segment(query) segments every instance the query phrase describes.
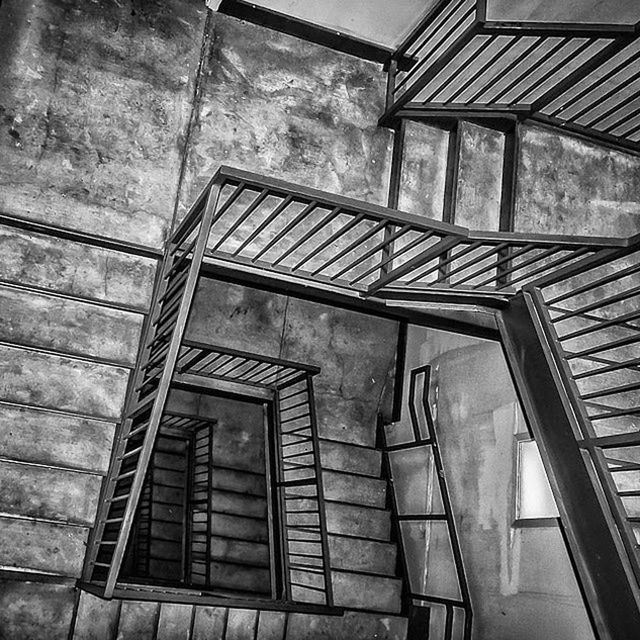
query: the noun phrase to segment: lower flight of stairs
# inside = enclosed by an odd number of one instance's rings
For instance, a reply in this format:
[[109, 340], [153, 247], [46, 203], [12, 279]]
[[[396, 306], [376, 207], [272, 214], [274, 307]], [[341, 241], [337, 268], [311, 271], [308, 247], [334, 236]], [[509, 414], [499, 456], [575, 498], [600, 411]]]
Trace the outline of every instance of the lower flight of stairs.
[[341, 616], [329, 616], [301, 613], [239, 609], [182, 604], [148, 602], [128, 600], [103, 600], [86, 592], [80, 592], [74, 627], [70, 637], [76, 640], [372, 640], [405, 640], [407, 621], [402, 617], [350, 611]]
[[[402, 581], [396, 574], [396, 544], [390, 539], [391, 525], [390, 513], [386, 507], [386, 481], [381, 478], [381, 453], [375, 449], [329, 441], [321, 441], [321, 453], [334, 604], [347, 610], [341, 617], [301, 613], [253, 610], [128, 600], [107, 601], [81, 591], [70, 640], [156, 639], [211, 640], [301, 640], [316, 638], [354, 640], [374, 638], [381, 640], [400, 640], [406, 638], [406, 619], [400, 616]], [[213, 539], [215, 554], [228, 560], [223, 568], [232, 582], [235, 567], [228, 561], [237, 557], [240, 572], [234, 577], [248, 587], [262, 583], [266, 578], [265, 560], [254, 540], [244, 542], [221, 536]], [[229, 488], [224, 484], [216, 489], [223, 492]], [[235, 516], [219, 514], [220, 518]], [[238, 493], [233, 500], [237, 506]]]

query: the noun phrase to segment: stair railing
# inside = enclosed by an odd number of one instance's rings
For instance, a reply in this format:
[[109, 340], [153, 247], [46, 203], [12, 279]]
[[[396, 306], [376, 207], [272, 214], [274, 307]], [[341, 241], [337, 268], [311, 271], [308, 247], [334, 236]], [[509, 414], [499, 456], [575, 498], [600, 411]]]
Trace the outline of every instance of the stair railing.
[[[433, 418], [430, 407], [431, 367], [426, 365], [410, 371], [408, 408], [411, 427], [411, 440], [397, 444], [388, 444], [384, 425], [380, 422], [379, 443], [383, 451], [383, 471], [388, 481], [393, 525], [405, 578], [405, 606], [409, 615], [408, 639], [423, 637], [425, 626], [429, 628], [429, 638], [436, 640], [471, 640], [473, 615], [470, 595], [455, 520]], [[401, 461], [394, 462], [394, 457], [399, 457], [412, 452], [419, 452], [425, 455], [424, 465], [420, 468], [425, 471], [425, 513], [407, 513], [396, 493], [401, 482], [400, 473]], [[425, 528], [424, 558], [410, 556], [408, 548], [409, 529], [412, 525]], [[433, 583], [429, 577], [429, 562], [437, 553], [444, 566], [449, 566], [451, 576], [437, 576]], [[439, 541], [443, 546], [432, 545], [431, 529], [438, 526], [445, 535]], [[444, 607], [444, 618], [439, 620], [435, 614]], [[425, 567], [419, 584], [416, 570]], [[429, 620], [419, 613], [429, 610]], [[448, 582], [448, 590], [442, 586]], [[412, 628], [415, 620], [416, 628]]]
[[[204, 258], [211, 240], [219, 245], [229, 233], [213, 227], [244, 192], [244, 186], [234, 183], [234, 175], [219, 170], [170, 238], [155, 287], [150, 315], [146, 325], [135, 371], [130, 382], [122, 420], [117, 433], [109, 471], [102, 488], [96, 523], [91, 532], [82, 580], [95, 592], [108, 599], [124, 587], [118, 581], [159, 428], [173, 418], [166, 410], [168, 394], [173, 383], [209, 386], [217, 384], [245, 385], [265, 391], [276, 407], [274, 414], [277, 464], [275, 485], [278, 493], [282, 561], [284, 565], [284, 599], [288, 603], [304, 603], [310, 611], [316, 605], [332, 608], [333, 600], [312, 377], [320, 371], [318, 367], [196, 342], [185, 338], [185, 332]], [[250, 206], [243, 216], [255, 208]]]
[[636, 580], [640, 586], [640, 256], [640, 236], [630, 239], [627, 249], [615, 251], [599, 258], [587, 258], [566, 269], [531, 284], [524, 289], [527, 304], [538, 320], [572, 411], [574, 434], [580, 448], [592, 467], [614, 518]]
[[529, 281], [554, 272], [587, 256], [599, 256], [609, 250], [625, 246], [623, 239], [566, 236], [507, 232], [475, 232], [461, 226], [446, 223], [228, 167], [221, 167], [207, 189], [220, 188], [220, 206], [216, 209], [204, 258], [204, 264], [313, 286], [321, 290], [362, 297], [398, 297], [444, 295], [505, 301]]

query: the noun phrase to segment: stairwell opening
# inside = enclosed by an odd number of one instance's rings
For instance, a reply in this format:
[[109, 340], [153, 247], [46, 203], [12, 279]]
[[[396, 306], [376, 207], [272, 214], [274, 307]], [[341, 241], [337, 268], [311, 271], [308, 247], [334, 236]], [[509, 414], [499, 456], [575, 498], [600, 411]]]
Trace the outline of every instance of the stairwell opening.
[[278, 597], [281, 588], [280, 561], [276, 543], [279, 518], [274, 488], [272, 405], [265, 399], [176, 388], [169, 396], [166, 412], [171, 418], [160, 428], [143, 487], [122, 569], [122, 583], [128, 583], [203, 590], [213, 596], [270, 599]]

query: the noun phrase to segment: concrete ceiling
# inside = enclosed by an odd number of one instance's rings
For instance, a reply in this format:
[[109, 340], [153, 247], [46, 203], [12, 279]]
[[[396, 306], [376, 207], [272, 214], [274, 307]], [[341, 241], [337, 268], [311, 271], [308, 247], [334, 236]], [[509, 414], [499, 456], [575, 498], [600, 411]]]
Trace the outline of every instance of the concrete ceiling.
[[252, 4], [272, 10], [381, 45], [392, 48], [396, 47], [410, 30], [434, 4], [438, 0], [366, 0], [254, 0]]
[[487, 18], [494, 20], [504, 20], [576, 22], [595, 23], [634, 24], [640, 20], [640, 0], [487, 0]]
[[[268, 9], [391, 48], [396, 48], [419, 20], [436, 4], [436, 0], [254, 0], [250, 3]], [[487, 17], [492, 20], [527, 21], [548, 21], [632, 24], [640, 20], [640, 0], [487, 0]], [[207, 0], [215, 8], [216, 0]]]

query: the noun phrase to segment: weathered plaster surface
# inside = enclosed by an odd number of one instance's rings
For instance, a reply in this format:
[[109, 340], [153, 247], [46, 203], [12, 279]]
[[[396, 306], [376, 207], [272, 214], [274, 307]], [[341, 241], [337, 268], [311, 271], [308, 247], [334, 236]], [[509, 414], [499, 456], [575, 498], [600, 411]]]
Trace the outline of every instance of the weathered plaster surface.
[[377, 127], [377, 119], [382, 111], [384, 92], [384, 75], [380, 66], [222, 15], [215, 15], [201, 82], [200, 96], [188, 148], [185, 173], [180, 196], [180, 217], [221, 163], [381, 204], [386, 202], [390, 131]]
[[57, 350], [66, 353], [103, 358], [119, 363], [132, 365], [135, 361], [142, 323], [142, 315], [135, 314], [60, 298], [0, 286], [0, 306], [2, 310], [2, 322], [0, 326], [0, 340], [17, 344]]
[[187, 129], [206, 12], [203, 2], [192, 0], [116, 3], [105, 0], [86, 2], [79, 0], [5, 0], [0, 25], [0, 153], [0, 207], [2, 211], [159, 248], [170, 223], [180, 170], [182, 148]]
[[99, 417], [118, 419], [121, 411], [127, 382], [128, 370], [113, 366], [103, 365], [6, 346], [0, 346], [0, 398], [9, 401], [39, 407], [63, 410]]
[[88, 529], [74, 525], [57, 524], [35, 520], [18, 519], [0, 516], [0, 564], [7, 567], [15, 567], [36, 571], [43, 571], [63, 576], [78, 577], [81, 571], [86, 545]]
[[89, 471], [106, 472], [110, 456], [110, 450], [115, 426], [113, 423], [61, 414], [41, 409], [3, 405], [0, 414], [0, 449], [4, 458], [42, 464], [83, 469]]
[[466, 122], [461, 122], [462, 131], [455, 215], [455, 222], [471, 229], [490, 230], [498, 230], [500, 213], [501, 184], [504, 143], [504, 137], [502, 133]]
[[36, 518], [45, 518], [63, 522], [92, 525], [95, 517], [97, 500], [101, 482], [101, 477], [97, 475], [46, 468], [34, 465], [0, 462], [0, 511], [3, 513]]
[[131, 256], [118, 252], [89, 246], [70, 241], [56, 239], [40, 234], [31, 234], [14, 228], [0, 227], [0, 281], [68, 294], [83, 298], [128, 305], [145, 311], [150, 303], [151, 291], [156, 263], [150, 259]]
[[422, 123], [407, 121], [406, 123], [398, 208], [401, 210], [439, 220], [443, 218], [444, 188], [445, 184], [447, 153], [449, 134], [446, 130]]
[[525, 232], [569, 234], [595, 236], [628, 236], [640, 232], [640, 158], [609, 149], [568, 136], [562, 136], [541, 127], [522, 126], [517, 202], [515, 216], [515, 230]]
[[71, 585], [61, 585], [43, 584], [13, 580], [1, 580], [0, 585], [0, 639], [5, 640], [41, 640], [45, 628], [47, 640], [67, 640], [73, 610], [74, 590]]

